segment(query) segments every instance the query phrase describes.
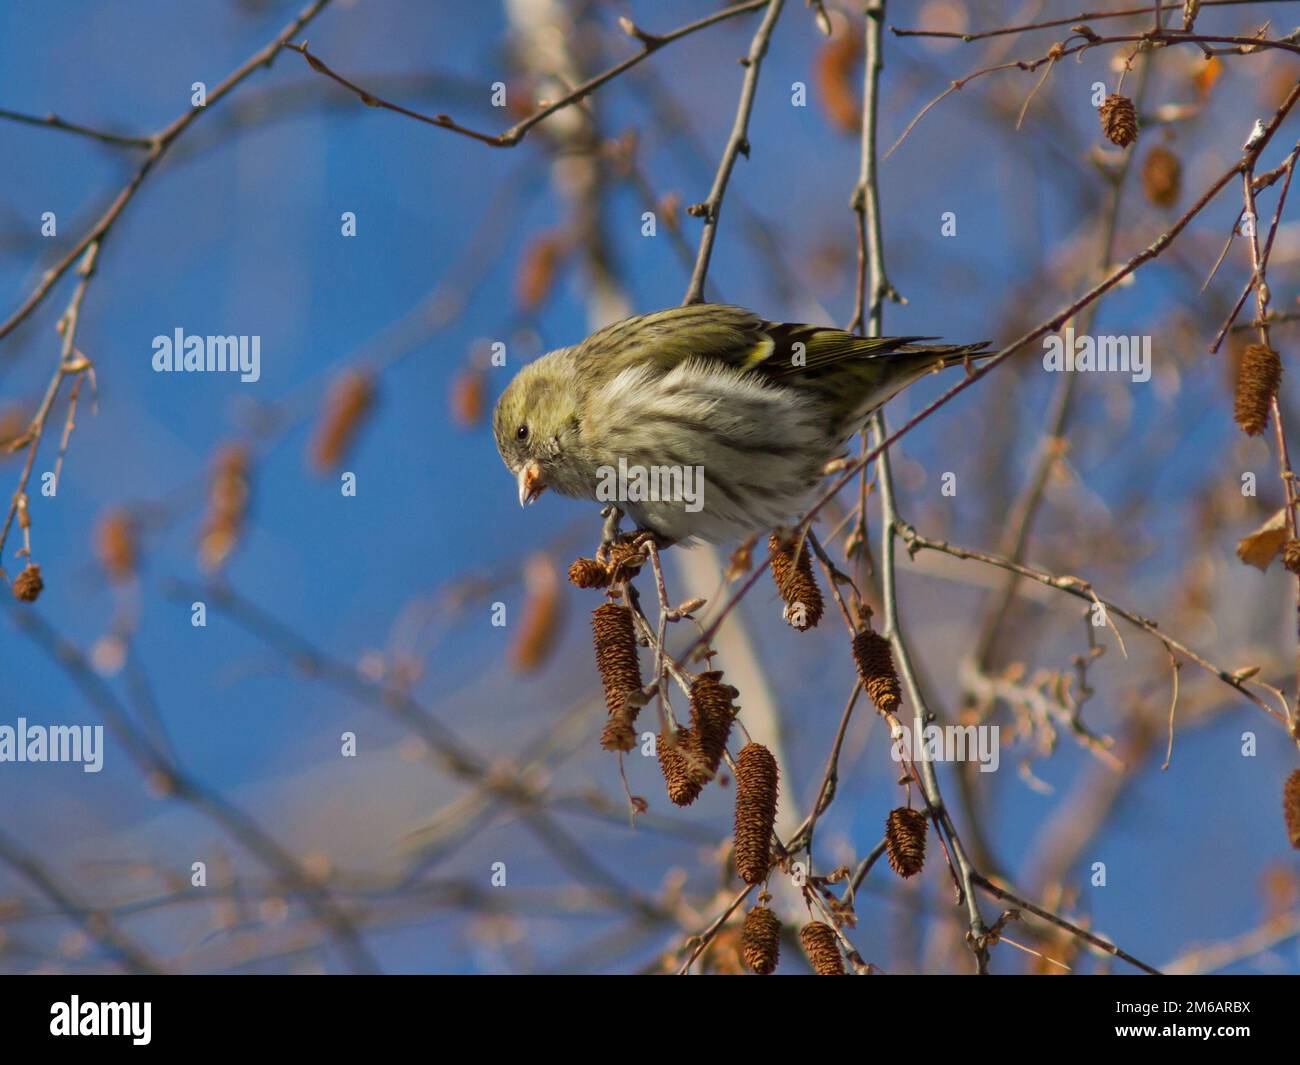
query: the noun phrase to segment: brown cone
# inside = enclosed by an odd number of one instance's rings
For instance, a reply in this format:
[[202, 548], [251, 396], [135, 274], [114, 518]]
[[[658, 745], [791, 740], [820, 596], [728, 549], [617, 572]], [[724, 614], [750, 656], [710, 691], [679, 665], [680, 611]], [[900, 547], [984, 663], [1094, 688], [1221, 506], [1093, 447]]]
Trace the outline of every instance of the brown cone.
[[1111, 142], [1122, 148], [1130, 145], [1137, 139], [1138, 133], [1137, 115], [1132, 100], [1115, 92], [1107, 97], [1101, 106], [1099, 113], [1103, 132]]
[[737, 688], [721, 683], [722, 672], [712, 671], [701, 674], [690, 687], [691, 732], [696, 739], [697, 747], [711, 774], [716, 772], [722, 760], [736, 710], [732, 701], [738, 696]]
[[12, 590], [16, 598], [24, 602], [35, 602], [40, 595], [44, 587], [39, 565], [30, 562], [13, 582]]
[[1268, 425], [1272, 401], [1279, 388], [1282, 370], [1278, 353], [1264, 345], [1256, 343], [1248, 346], [1242, 354], [1238, 369], [1234, 407], [1234, 419], [1243, 431], [1252, 436], [1261, 434]]
[[745, 962], [752, 971], [759, 975], [768, 975], [776, 968], [779, 958], [780, 922], [770, 908], [761, 905], [753, 908], [746, 915], [743, 926], [741, 946]]
[[610, 582], [610, 576], [608, 568], [594, 558], [580, 557], [571, 564], [567, 572], [569, 581], [579, 588], [589, 589], [606, 587]]
[[709, 778], [704, 769], [703, 760], [695, 751], [696, 741], [689, 728], [678, 730], [676, 746], [662, 731], [658, 736], [656, 744], [659, 762], [669, 800], [679, 806], [688, 806], [698, 797]]
[[[786, 606], [785, 616], [791, 625], [803, 631], [817, 626], [824, 612], [824, 603], [812, 569], [810, 547], [804, 542], [797, 563], [794, 558], [794, 547], [772, 534], [768, 543], [773, 578]], [[800, 613], [803, 620], [799, 624]]]
[[1300, 849], [1300, 768], [1291, 772], [1284, 785], [1283, 800], [1285, 822], [1290, 843], [1293, 848]]
[[834, 930], [827, 924], [817, 921], [813, 921], [804, 926], [800, 933], [800, 939], [805, 952], [816, 974], [824, 976], [833, 975], [846, 975]]
[[877, 633], [864, 629], [855, 638], [853, 644], [853, 654], [858, 671], [868, 695], [881, 713], [891, 713], [897, 710], [901, 702], [901, 687], [893, 664], [892, 653], [889, 640]]
[[746, 883], [755, 884], [766, 878], [770, 863], [770, 847], [777, 806], [778, 786], [778, 771], [775, 759], [765, 746], [751, 742], [742, 749], [736, 761], [735, 834], [735, 862], [738, 873]]
[[888, 815], [886, 827], [887, 855], [890, 865], [899, 876], [905, 879], [920, 873], [924, 863], [927, 823], [923, 812], [901, 806]]
[[602, 733], [600, 744], [603, 749], [611, 751], [632, 751], [636, 746], [636, 733], [631, 716], [625, 712], [619, 712], [608, 717]]
[[[603, 685], [607, 709], [611, 715], [623, 712], [627, 697], [643, 689], [637, 647], [631, 612], [628, 608], [612, 603], [604, 603], [592, 613], [592, 627], [597, 663]], [[635, 720], [635, 709], [630, 715], [630, 720]]]

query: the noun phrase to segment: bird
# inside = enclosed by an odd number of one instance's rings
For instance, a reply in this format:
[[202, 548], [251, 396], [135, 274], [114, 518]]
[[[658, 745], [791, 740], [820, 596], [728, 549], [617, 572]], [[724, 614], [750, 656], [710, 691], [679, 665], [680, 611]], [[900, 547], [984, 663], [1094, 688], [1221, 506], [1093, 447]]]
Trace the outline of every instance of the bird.
[[503, 392], [494, 409], [493, 430], [499, 454], [516, 480], [520, 506], [534, 502], [547, 488], [565, 496], [611, 503], [662, 543], [734, 542], [759, 531], [781, 528], [802, 512], [832, 462], [870, 414], [912, 382], [933, 370], [990, 354], [986, 344], [928, 345], [932, 337], [865, 337], [831, 327], [770, 321], [737, 305], [695, 303], [632, 317], [601, 328], [579, 343], [551, 351], [521, 368]]

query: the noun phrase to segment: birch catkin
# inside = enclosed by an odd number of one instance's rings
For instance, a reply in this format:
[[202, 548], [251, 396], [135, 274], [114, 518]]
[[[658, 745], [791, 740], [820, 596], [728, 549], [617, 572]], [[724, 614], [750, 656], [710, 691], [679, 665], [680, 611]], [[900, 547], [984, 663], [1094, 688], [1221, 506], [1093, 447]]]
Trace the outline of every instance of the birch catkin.
[[800, 544], [800, 553], [797, 562], [794, 556], [794, 547], [772, 534], [768, 544], [772, 575], [785, 606], [784, 616], [791, 625], [801, 631], [816, 627], [824, 612], [824, 602], [812, 570], [810, 547], [806, 541]]
[[780, 922], [770, 908], [760, 905], [748, 911], [743, 925], [741, 945], [746, 965], [758, 975], [768, 975], [775, 970], [779, 960]]
[[778, 771], [775, 759], [765, 746], [751, 742], [742, 749], [736, 761], [735, 838], [735, 862], [738, 873], [747, 883], [754, 884], [766, 878], [770, 863], [770, 847], [777, 806]]
[[691, 733], [710, 774], [716, 773], [723, 757], [736, 711], [733, 701], [738, 695], [737, 688], [721, 683], [722, 672], [710, 671], [700, 675], [690, 688]]
[[1289, 775], [1284, 786], [1283, 799], [1284, 815], [1289, 841], [1293, 848], [1300, 849], [1300, 769], [1296, 769]]
[[822, 976], [845, 975], [845, 970], [834, 930], [827, 924], [817, 921], [811, 921], [800, 932], [801, 943], [815, 973]]
[[855, 637], [853, 644], [853, 655], [866, 692], [881, 713], [891, 713], [897, 710], [901, 702], [901, 688], [894, 666], [889, 640], [877, 633], [865, 629]]
[[626, 607], [606, 602], [592, 613], [592, 627], [597, 666], [601, 677], [609, 719], [602, 734], [601, 745], [608, 750], [630, 751], [635, 745], [635, 733], [632, 727], [639, 708], [628, 701], [630, 696], [640, 693], [642, 686], [637, 646], [631, 611]]
[[1281, 362], [1277, 352], [1262, 344], [1255, 343], [1248, 346], [1242, 354], [1238, 369], [1234, 402], [1234, 418], [1241, 429], [1250, 436], [1260, 435], [1268, 426], [1272, 402], [1279, 388], [1282, 372]]
[[697, 752], [695, 738], [691, 729], [678, 729], [675, 743], [663, 731], [658, 735], [656, 744], [659, 763], [670, 801], [679, 806], [688, 806], [698, 797], [709, 778], [701, 756]]
[[923, 812], [905, 807], [892, 810], [887, 819], [886, 828], [887, 857], [892, 868], [903, 879], [909, 878], [920, 872], [924, 864], [927, 822]]

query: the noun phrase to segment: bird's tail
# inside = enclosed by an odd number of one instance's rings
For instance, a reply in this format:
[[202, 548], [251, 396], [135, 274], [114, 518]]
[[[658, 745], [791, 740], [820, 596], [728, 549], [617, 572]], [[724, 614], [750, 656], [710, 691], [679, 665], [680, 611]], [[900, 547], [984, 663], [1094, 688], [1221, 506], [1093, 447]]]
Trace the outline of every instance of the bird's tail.
[[[867, 416], [910, 385], [928, 374], [953, 366], [966, 365], [968, 361], [991, 357], [996, 352], [988, 351], [989, 341], [960, 345], [934, 345], [916, 342], [932, 338], [905, 338], [905, 342], [867, 359], [860, 364], [864, 387], [857, 391], [851, 406], [839, 407], [837, 423], [841, 436], [846, 437], [859, 430]], [[884, 372], [879, 371], [872, 364], [881, 359], [879, 365]]]
[[975, 343], [962, 345], [934, 345], [910, 343], [900, 346], [890, 355], [918, 355], [918, 363], [928, 364], [928, 368], [940, 369], [964, 363], [968, 360], [977, 360], [992, 357], [996, 352], [988, 350], [991, 341], [983, 341]]

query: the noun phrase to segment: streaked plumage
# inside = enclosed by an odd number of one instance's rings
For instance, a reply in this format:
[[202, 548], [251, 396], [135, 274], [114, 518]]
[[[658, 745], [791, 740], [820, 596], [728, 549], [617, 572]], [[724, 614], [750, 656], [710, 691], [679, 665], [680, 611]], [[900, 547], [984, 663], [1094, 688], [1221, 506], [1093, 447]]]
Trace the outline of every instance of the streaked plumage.
[[493, 417], [498, 450], [519, 483], [521, 504], [549, 487], [567, 496], [595, 499], [600, 469], [625, 461], [628, 467], [704, 467], [703, 509], [692, 513], [679, 501], [622, 501], [617, 505], [639, 525], [669, 540], [725, 541], [791, 521], [806, 504], [827, 462], [837, 456], [872, 411], [926, 372], [980, 353], [983, 345], [926, 346], [919, 337], [867, 338], [820, 326], [771, 323], [744, 309], [726, 305], [700, 304], [634, 317], [601, 329], [576, 346], [558, 349], [523, 368], [503, 393]]

